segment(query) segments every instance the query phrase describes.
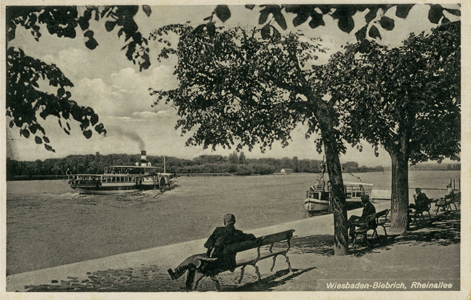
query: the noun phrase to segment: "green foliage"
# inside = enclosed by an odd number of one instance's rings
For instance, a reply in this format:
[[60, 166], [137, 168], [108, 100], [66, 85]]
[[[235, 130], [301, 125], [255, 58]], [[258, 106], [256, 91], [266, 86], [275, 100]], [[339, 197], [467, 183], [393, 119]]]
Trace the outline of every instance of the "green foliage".
[[[20, 128], [20, 134], [27, 139], [33, 133], [36, 144], [43, 144], [47, 150], [54, 151], [43, 127], [38, 119], [38, 115], [44, 120], [51, 115], [57, 117], [59, 125], [67, 135], [71, 129], [69, 122], [73, 120], [79, 122], [82, 133], [87, 139], [92, 137], [92, 128], [98, 133], [106, 134], [105, 128], [92, 108], [78, 105], [76, 101], [71, 99], [72, 95], [66, 88], [73, 87], [72, 83], [54, 64], [50, 65], [25, 54], [23, 50], [9, 47], [7, 51], [7, 80], [6, 115], [11, 118], [8, 126]], [[77, 38], [78, 28], [82, 31], [85, 38], [85, 46], [93, 51], [99, 44], [94, 37], [94, 32], [88, 28], [91, 20], [98, 21], [105, 20], [104, 25], [107, 31], [112, 31], [116, 28], [120, 28], [117, 33], [118, 37], [124, 36], [126, 44], [123, 48], [128, 59], [139, 64], [141, 70], [150, 67], [148, 40], [143, 38], [134, 19], [134, 15], [138, 12], [139, 6], [106, 6], [102, 7], [92, 6], [83, 7], [71, 6], [8, 6], [6, 10], [7, 40], [10, 41], [16, 38], [16, 29], [20, 26], [30, 31], [34, 38], [38, 41], [42, 35], [41, 30], [47, 29], [49, 34], [72, 39]], [[57, 94], [52, 94], [42, 91], [39, 84], [41, 79], [50, 85], [57, 88]], [[149, 16], [152, 10], [147, 6], [143, 6], [144, 12]]]
[[311, 72], [306, 66], [307, 62], [317, 59], [316, 52], [323, 51], [320, 47], [318, 39], [302, 40], [295, 33], [278, 39], [264, 39], [262, 35], [263, 29], [255, 29], [249, 32], [238, 28], [208, 30], [208, 23], [194, 28], [188, 25], [178, 25], [161, 27], [152, 34], [152, 38], [165, 44], [164, 36], [170, 32], [180, 35], [180, 43], [175, 47], [164, 47], [159, 55], [161, 59], [167, 58], [169, 54], [176, 54], [178, 58], [175, 74], [180, 81], [179, 87], [173, 90], [165, 91], [151, 90], [151, 94], [157, 97], [156, 104], [160, 101], [172, 101], [178, 109], [177, 113], [181, 118], [176, 125], [185, 134], [195, 128], [194, 134], [187, 140], [187, 145], [202, 145], [206, 147], [220, 145], [224, 148], [230, 148], [235, 145], [239, 151], [246, 144], [250, 150], [258, 144], [263, 152], [277, 139], [285, 146], [289, 143], [291, 130], [301, 121], [309, 120], [312, 132], [316, 132], [317, 121], [312, 111], [317, 105], [298, 97], [302, 94], [312, 99], [310, 87], [307, 79]]
[[[359, 60], [353, 60], [349, 70], [344, 70], [345, 77], [339, 80], [338, 91], [350, 100], [346, 103], [349, 115], [344, 118], [346, 135], [353, 144], [361, 137], [376, 146], [381, 143], [389, 153], [404, 153], [413, 164], [429, 160], [442, 161], [445, 157], [449, 158], [460, 153], [460, 72], [460, 22], [455, 22], [433, 30], [430, 35], [421, 34], [417, 36], [411, 35], [402, 47], [390, 49], [371, 42]], [[331, 62], [336, 68], [340, 65], [335, 59]]]
[[327, 66], [317, 68], [318, 73], [325, 75], [319, 89], [326, 89], [338, 102], [338, 110], [346, 112], [341, 115], [343, 137], [354, 146], [362, 139], [372, 144], [377, 155], [378, 146], [383, 146], [390, 155], [392, 163], [392, 179], [391, 204], [393, 212], [391, 226], [394, 232], [400, 233], [406, 231], [409, 198], [408, 191], [408, 164], [434, 160], [441, 162], [445, 157], [452, 158], [459, 154], [461, 137], [460, 128], [460, 56], [460, 22], [455, 22], [433, 29], [430, 35], [421, 34], [417, 36], [412, 34], [402, 47], [390, 48], [365, 40], [354, 45], [347, 45], [345, 51], [335, 54]]
[[229, 155], [228, 159], [229, 163], [234, 164], [238, 164], [238, 160], [239, 162], [237, 151], [233, 150], [235, 151]]
[[272, 174], [276, 171], [275, 167], [267, 164], [247, 164], [247, 166], [252, 168], [254, 170], [253, 173], [256, 174], [264, 175], [268, 174]]
[[[316, 173], [320, 173], [322, 172], [322, 168], [321, 167], [322, 161], [306, 160], [299, 160], [298, 163], [298, 172], [305, 172]], [[289, 167], [287, 166], [281, 166], [279, 169]]]
[[[101, 155], [98, 153], [95, 155], [70, 155], [64, 158], [29, 161], [18, 161], [7, 158], [6, 165], [6, 170], [7, 180], [25, 180], [37, 178], [52, 179], [61, 179], [65, 178], [67, 168], [74, 174], [80, 173], [89, 174], [99, 174], [104, 172], [105, 168], [111, 165], [133, 165], [140, 160], [140, 155], [115, 154], [105, 155]], [[206, 155], [201, 160], [201, 157], [192, 160], [173, 157], [165, 157], [166, 167], [166, 171], [171, 173], [175, 172], [182, 175], [188, 174], [203, 173], [233, 174], [242, 175], [263, 175], [272, 174], [278, 172], [284, 168], [291, 168], [291, 166], [297, 164], [299, 169], [294, 172], [311, 173], [321, 173], [321, 161], [307, 159], [299, 160], [295, 157], [292, 159], [287, 158], [279, 159], [272, 158], [246, 159], [245, 164], [239, 165], [232, 163], [230, 159], [231, 155], [225, 157]], [[350, 162], [343, 165], [343, 169], [351, 173], [362, 172], [372, 172], [383, 171], [383, 167], [379, 166], [374, 168], [358, 167], [358, 163], [354, 162]], [[147, 161], [162, 172], [164, 169], [164, 160], [163, 156], [147, 156]]]
[[225, 161], [225, 159], [223, 156], [219, 155], [201, 155], [198, 157], [193, 159], [196, 163], [201, 164], [209, 163], [209, 164], [221, 162]]
[[[169, 54], [175, 54], [178, 58], [175, 74], [179, 80], [178, 88], [166, 91], [151, 90], [151, 94], [157, 97], [155, 104], [165, 99], [166, 102], [172, 101], [180, 118], [177, 123], [183, 134], [192, 131], [193, 135], [187, 140], [187, 145], [201, 145], [205, 148], [211, 145], [214, 150], [217, 145], [230, 148], [235, 145], [238, 151], [246, 145], [250, 151], [257, 144], [263, 153], [268, 147], [270, 150], [274, 141], [279, 141], [285, 147], [291, 139], [291, 132], [300, 123], [307, 123], [308, 127], [306, 138], [318, 133], [323, 137], [316, 140], [317, 150], [321, 152], [322, 143], [325, 149], [330, 180], [333, 187], [334, 216], [337, 235], [336, 253], [345, 254], [347, 249], [346, 208], [339, 154], [345, 151], [339, 127], [339, 113], [335, 110], [336, 100], [323, 101], [320, 91], [324, 90], [311, 82], [322, 79], [309, 65], [317, 58], [316, 54], [323, 51], [317, 39], [309, 39], [293, 33], [283, 36], [271, 25], [249, 31], [238, 28], [225, 29], [213, 27], [212, 22], [193, 28], [188, 25], [166, 26], [155, 31], [152, 35], [153, 39], [168, 44], [161, 36], [172, 31], [181, 37], [176, 48], [164, 47], [158, 57], [167, 59]], [[248, 174], [252, 171], [247, 165], [238, 165], [238, 174]], [[276, 14], [276, 10], [270, 8], [270, 14]]]
[[246, 165], [239, 165], [237, 168], [237, 170], [236, 175], [243, 176], [247, 176], [253, 174], [251, 169], [250, 166]]
[[246, 162], [246, 158], [244, 152], [241, 152], [238, 159], [238, 163], [241, 164], [245, 164]]
[[[113, 165], [133, 165], [140, 160], [140, 155], [114, 154], [106, 155], [70, 155], [64, 158], [58, 159], [47, 159], [43, 161], [39, 160], [33, 161], [18, 161], [7, 158], [7, 178], [11, 180], [25, 175], [24, 179], [30, 179], [34, 176], [65, 176], [68, 168], [73, 174], [98, 174], [103, 173], [106, 167]], [[227, 157], [209, 158], [213, 155], [209, 155], [202, 158], [190, 160], [173, 157], [165, 157], [166, 171], [171, 173], [176, 172], [180, 174], [193, 173], [230, 173], [234, 174], [238, 172], [239, 166], [229, 163]], [[277, 170], [281, 160], [275, 159], [251, 159], [248, 163], [244, 165], [244, 168], [250, 170], [250, 174], [272, 174]], [[159, 169], [162, 173], [164, 169], [164, 160], [163, 156], [147, 156], [147, 161]]]
[[224, 22], [231, 17], [231, 13], [227, 6], [225, 5], [218, 5], [215, 10], [215, 13], [218, 18], [223, 22]]
[[354, 172], [358, 170], [358, 163], [356, 162], [350, 161], [352, 162], [348, 162], [342, 165], [343, 170], [346, 172]]
[[[83, 33], [83, 35], [86, 39], [85, 45], [92, 50], [98, 46], [98, 42], [95, 40], [93, 31], [88, 28], [91, 20], [97, 21], [104, 20], [104, 24], [107, 31], [113, 31], [115, 27], [119, 28], [117, 34], [119, 38], [124, 34], [125, 41], [127, 42], [123, 49], [127, 49], [126, 53], [126, 57], [134, 62], [139, 64], [141, 69], [146, 69], [150, 66], [148, 42], [147, 39], [142, 37], [134, 18], [139, 9], [139, 6], [88, 6], [84, 7], [70, 6], [8, 6], [6, 16], [8, 42], [16, 37], [16, 30], [19, 25], [30, 31], [37, 41], [41, 36], [41, 25], [46, 25], [49, 34], [59, 37], [76, 38], [78, 27]], [[148, 17], [151, 13], [150, 7], [143, 6], [144, 11]]]
[[[279, 27], [286, 31], [287, 25], [285, 15], [295, 15], [292, 22], [294, 27], [299, 26], [309, 21], [308, 25], [313, 29], [325, 25], [324, 17], [329, 17], [337, 21], [338, 28], [344, 32], [351, 33], [355, 26], [353, 17], [357, 14], [364, 13], [364, 19], [366, 24], [355, 33], [357, 40], [360, 41], [366, 38], [366, 32], [369, 27], [368, 36], [374, 39], [381, 39], [381, 34], [374, 23], [380, 16], [379, 25], [386, 30], [393, 30], [395, 26], [395, 20], [391, 18], [384, 16], [390, 9], [396, 9], [395, 18], [406, 19], [414, 4], [317, 4], [286, 4], [284, 5], [259, 5], [260, 9], [259, 24], [264, 25], [265, 32], [272, 31], [272, 36], [279, 36], [280, 34], [276, 28], [271, 25], [272, 22], [278, 24]], [[449, 22], [444, 13], [447, 12], [457, 16], [461, 15], [460, 10], [454, 9], [446, 8], [439, 4], [427, 4], [429, 7], [428, 20], [436, 25], [440, 22], [443, 24]], [[228, 7], [224, 5], [218, 5], [212, 15], [204, 20], [213, 20], [214, 14], [224, 23], [230, 16], [230, 11]], [[247, 9], [253, 10], [256, 5], [246, 5]], [[217, 13], [224, 8], [224, 14]]]
[[[41, 61], [25, 55], [21, 49], [17, 49], [10, 47], [7, 51], [7, 56], [6, 115], [10, 117], [9, 128], [16, 127], [20, 128], [20, 134], [27, 138], [32, 134], [35, 135], [35, 142], [38, 144], [44, 143], [47, 150], [54, 151], [50, 145], [50, 141], [46, 134], [46, 132], [38, 120], [38, 115], [44, 120], [50, 116], [54, 116], [58, 118], [59, 124], [68, 135], [70, 132], [70, 126], [68, 121], [72, 119], [79, 122], [83, 133], [87, 138], [91, 137], [92, 133], [88, 128], [93, 127], [97, 133], [106, 133], [102, 123], [98, 123], [99, 119], [92, 108], [78, 105], [77, 102], [71, 99], [71, 93], [64, 88], [73, 86], [72, 82], [54, 65], [49, 65]], [[51, 94], [40, 90], [39, 81], [44, 80], [49, 81], [49, 85], [57, 88], [57, 94]]]
[[[162, 37], [172, 31], [181, 37], [177, 47], [164, 47], [158, 57], [165, 59], [172, 53], [179, 58], [175, 73], [180, 82], [179, 87], [168, 91], [151, 90], [151, 94], [157, 97], [155, 104], [162, 100], [173, 102], [180, 117], [176, 127], [181, 129], [183, 133], [194, 132], [187, 141], [187, 145], [219, 146], [240, 149], [247, 145], [250, 151], [255, 145], [259, 145], [263, 153], [276, 140], [287, 146], [292, 131], [298, 123], [308, 123], [307, 139], [313, 134], [321, 134], [316, 141], [318, 152], [324, 144], [327, 168], [332, 185], [337, 244], [339, 253], [346, 253], [347, 245], [345, 199], [339, 154], [345, 151], [343, 138], [361, 149], [360, 139], [365, 138], [377, 148], [380, 142], [364, 134], [358, 134], [356, 130], [388, 136], [391, 129], [397, 130], [395, 123], [405, 119], [410, 121], [409, 98], [418, 96], [422, 82], [412, 91], [407, 91], [408, 73], [396, 68], [414, 69], [421, 53], [412, 56], [407, 53], [399, 55], [392, 53], [382, 56], [383, 49], [374, 42], [365, 41], [367, 25], [363, 28], [356, 38], [364, 38], [360, 44], [346, 46], [346, 52], [335, 54], [328, 65], [307, 67], [316, 57], [316, 51], [322, 51], [317, 40], [301, 41], [300, 35], [291, 33], [282, 37], [270, 23], [250, 32], [239, 28], [215, 28], [213, 22], [193, 28], [188, 25], [174, 25], [161, 28], [152, 33], [152, 39], [168, 44]], [[386, 10], [393, 6], [339, 6], [331, 13], [343, 31], [349, 32], [354, 28], [353, 17], [357, 11], [370, 10], [365, 16], [368, 24], [377, 17], [378, 9]], [[260, 17], [263, 24], [270, 15], [276, 16], [280, 10], [274, 6], [264, 6]], [[395, 118], [382, 127], [375, 126], [385, 118], [381, 114], [383, 106], [390, 111]], [[387, 30], [392, 30], [395, 23], [393, 19], [382, 16], [378, 24]], [[404, 64], [389, 64], [387, 68], [373, 68], [374, 63], [385, 65], [388, 60], [399, 58], [404, 58]], [[367, 53], [364, 58], [373, 57], [375, 61], [358, 66], [357, 52]], [[378, 28], [373, 24], [367, 33], [374, 38], [381, 38]], [[401, 140], [392, 142], [393, 147], [404, 145], [410, 136], [399, 135]], [[387, 90], [383, 96], [381, 89], [391, 83], [398, 91]], [[425, 74], [427, 79], [437, 79], [433, 71]], [[372, 104], [381, 99], [385, 99], [378, 109]], [[400, 10], [399, 17], [407, 15], [407, 7]], [[332, 12], [330, 6], [325, 8], [324, 14]], [[244, 174], [250, 172], [247, 167], [240, 170]], [[405, 131], [415, 129], [412, 123], [405, 123], [413, 126]], [[439, 93], [441, 88], [432, 91]], [[425, 83], [434, 85], [434, 81]]]

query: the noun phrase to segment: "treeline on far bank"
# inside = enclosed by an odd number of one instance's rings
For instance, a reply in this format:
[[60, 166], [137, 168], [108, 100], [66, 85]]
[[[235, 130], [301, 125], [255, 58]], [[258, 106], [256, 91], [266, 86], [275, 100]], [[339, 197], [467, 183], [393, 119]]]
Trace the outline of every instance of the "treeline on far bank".
[[[239, 153], [235, 152], [228, 156], [214, 155], [202, 155], [193, 159], [184, 159], [165, 156], [165, 172], [176, 173], [180, 175], [201, 174], [260, 175], [272, 174], [281, 172], [292, 173], [320, 173], [324, 170], [322, 160], [298, 159], [298, 157], [277, 159], [273, 158], [247, 159], [243, 152]], [[97, 153], [93, 155], [70, 155], [64, 158], [29, 161], [18, 161], [7, 158], [7, 180], [54, 179], [66, 178], [66, 172], [68, 168], [72, 174], [99, 174], [104, 172], [105, 167], [113, 165], [134, 165], [140, 161], [140, 155], [117, 154], [101, 155]], [[360, 167], [357, 162], [348, 162], [343, 165], [345, 172], [381, 172], [385, 170], [381, 166], [370, 168], [364, 166]], [[154, 156], [148, 155], [146, 160], [154, 166], [158, 167], [160, 172], [164, 172], [164, 156]]]

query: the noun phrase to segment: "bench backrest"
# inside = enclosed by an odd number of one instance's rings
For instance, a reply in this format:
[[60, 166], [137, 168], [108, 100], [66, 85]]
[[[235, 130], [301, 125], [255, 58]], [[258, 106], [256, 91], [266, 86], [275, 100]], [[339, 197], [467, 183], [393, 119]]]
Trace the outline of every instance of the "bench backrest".
[[246, 241], [233, 243], [233, 244], [226, 245], [223, 250], [223, 255], [230, 254], [232, 254], [259, 247], [260, 243], [260, 239], [258, 238], [254, 240], [252, 240]]
[[[376, 219], [377, 225], [379, 225], [383, 226], [387, 221], [387, 217], [389, 213], [390, 209], [385, 209], [377, 213], [376, 214]], [[379, 219], [383, 217], [385, 218], [382, 220]]]
[[277, 233], [259, 237], [254, 240], [239, 242], [228, 245], [224, 247], [223, 254], [232, 254], [260, 247], [266, 245], [272, 244], [276, 242], [287, 241], [289, 242], [293, 235], [294, 229], [286, 231]]
[[366, 217], [365, 223], [368, 223], [376, 219], [377, 213], [372, 213], [374, 214], [371, 214], [367, 216]]
[[280, 242], [286, 240], [290, 240], [293, 235], [293, 232], [296, 230], [290, 230], [286, 231], [259, 237], [260, 241], [260, 246], [276, 243], [274, 242]]
[[389, 214], [389, 209], [385, 209], [381, 211], [376, 213], [376, 218], [383, 217], [383, 216], [387, 216], [388, 212]]

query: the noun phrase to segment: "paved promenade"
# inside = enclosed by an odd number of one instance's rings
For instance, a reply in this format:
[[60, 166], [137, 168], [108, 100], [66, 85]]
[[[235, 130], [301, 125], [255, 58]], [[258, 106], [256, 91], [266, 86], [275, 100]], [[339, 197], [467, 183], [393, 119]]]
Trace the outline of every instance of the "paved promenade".
[[[411, 232], [402, 237], [396, 237], [392, 243], [380, 238], [383, 243], [370, 248], [354, 245], [350, 255], [338, 257], [333, 255], [332, 243], [333, 227], [333, 215], [325, 215], [249, 231], [258, 236], [290, 229], [296, 229], [289, 256], [295, 274], [288, 273], [286, 263], [282, 257], [278, 259], [274, 271], [270, 273], [271, 259], [259, 263], [263, 283], [255, 283], [256, 277], [252, 269], [248, 267], [241, 287], [234, 284], [240, 271], [226, 272], [219, 276], [227, 291], [325, 291], [330, 284], [354, 282], [372, 286], [378, 279], [383, 283], [405, 282], [405, 288], [410, 289], [413, 281], [422, 278], [441, 284], [441, 292], [444, 284], [452, 284], [451, 291], [459, 290], [460, 282], [460, 247], [459, 220], [447, 220], [438, 223], [432, 231], [428, 228], [412, 228]], [[22, 291], [39, 291], [50, 292], [54, 291], [153, 292], [164, 292], [179, 291], [183, 284], [183, 279], [172, 281], [166, 272], [167, 268], [174, 267], [189, 255], [204, 251], [203, 245], [206, 239], [202, 239], [183, 243], [133, 252], [51, 268], [7, 276], [7, 292]], [[215, 291], [214, 284], [208, 279], [201, 282], [199, 291]], [[390, 201], [380, 202], [375, 203], [376, 211], [390, 207]], [[361, 209], [349, 211], [349, 216], [353, 214], [360, 215]], [[382, 228], [378, 228], [379, 234], [383, 234]], [[343, 291], [338, 285], [336, 291]]]

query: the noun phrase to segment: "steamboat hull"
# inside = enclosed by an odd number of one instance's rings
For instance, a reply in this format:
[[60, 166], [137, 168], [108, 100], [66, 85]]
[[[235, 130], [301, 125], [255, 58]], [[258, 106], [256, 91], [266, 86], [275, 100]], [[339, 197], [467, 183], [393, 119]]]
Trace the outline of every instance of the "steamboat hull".
[[159, 185], [156, 186], [152, 185], [103, 185], [98, 187], [91, 185], [79, 185], [75, 187], [72, 187], [80, 192], [80, 194], [101, 194], [105, 195], [112, 194], [119, 194], [136, 192], [144, 190], [156, 190], [160, 189]]
[[304, 203], [305, 210], [308, 212], [316, 212], [327, 211], [329, 208], [329, 202], [330, 201], [326, 200], [306, 199]]
[[70, 181], [70, 186], [74, 189], [78, 190], [80, 194], [113, 194], [130, 193], [145, 190], [162, 190], [169, 187], [171, 184], [171, 180], [172, 174], [165, 173], [161, 173], [157, 175], [146, 177], [131, 175], [112, 175], [108, 174], [104, 175], [94, 175], [84, 174], [72, 175]]

